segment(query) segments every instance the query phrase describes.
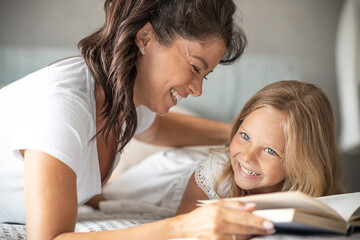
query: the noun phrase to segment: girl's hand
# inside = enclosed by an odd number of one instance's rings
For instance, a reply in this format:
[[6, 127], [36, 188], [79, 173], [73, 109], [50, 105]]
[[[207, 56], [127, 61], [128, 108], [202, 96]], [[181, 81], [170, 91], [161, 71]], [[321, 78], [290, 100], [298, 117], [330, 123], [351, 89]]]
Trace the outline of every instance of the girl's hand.
[[180, 219], [178, 219], [177, 226], [179, 231], [186, 235], [185, 237], [195, 237], [201, 239], [213, 239], [232, 240], [236, 238], [237, 240], [242, 239], [248, 239], [253, 235], [264, 235], [273, 234], [275, 231], [273, 223], [270, 221], [252, 214], [255, 209], [255, 204], [246, 204], [239, 202], [235, 202], [219, 200], [215, 202], [198, 208], [187, 214], [179, 215]]

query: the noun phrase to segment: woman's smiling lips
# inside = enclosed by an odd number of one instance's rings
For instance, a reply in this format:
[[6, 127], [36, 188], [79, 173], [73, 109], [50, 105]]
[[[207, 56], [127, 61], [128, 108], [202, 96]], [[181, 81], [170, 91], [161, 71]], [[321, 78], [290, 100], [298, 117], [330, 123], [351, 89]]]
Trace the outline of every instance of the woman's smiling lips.
[[169, 91], [174, 104], [176, 105], [182, 98], [184, 98], [181, 93], [180, 93], [176, 90], [173, 88], [172, 87]]
[[260, 177], [261, 175], [258, 173], [252, 171], [244, 167], [238, 162], [237, 163], [237, 169], [242, 176], [247, 179], [256, 179]]

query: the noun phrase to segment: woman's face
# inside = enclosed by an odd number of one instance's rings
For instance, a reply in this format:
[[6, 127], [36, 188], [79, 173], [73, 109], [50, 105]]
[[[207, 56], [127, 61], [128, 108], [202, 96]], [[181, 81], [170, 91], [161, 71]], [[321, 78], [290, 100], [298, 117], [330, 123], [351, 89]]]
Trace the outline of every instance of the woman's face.
[[144, 46], [145, 54], [139, 56], [137, 64], [137, 76], [135, 80], [134, 93], [134, 100], [135, 106], [144, 105], [154, 112], [161, 114], [165, 114], [183, 98], [186, 98], [189, 94], [196, 97], [202, 95], [202, 88], [203, 78], [215, 68], [222, 58], [226, 50], [223, 41], [215, 38], [200, 42], [178, 39], [169, 47], [160, 45], [154, 38], [150, 38], [145, 47]]
[[241, 188], [249, 191], [254, 194], [274, 192], [282, 190], [283, 181], [286, 176], [283, 159], [285, 148], [285, 125], [287, 117], [285, 113], [269, 107], [261, 107], [252, 112], [246, 117], [232, 140], [230, 147], [230, 156], [236, 184]]

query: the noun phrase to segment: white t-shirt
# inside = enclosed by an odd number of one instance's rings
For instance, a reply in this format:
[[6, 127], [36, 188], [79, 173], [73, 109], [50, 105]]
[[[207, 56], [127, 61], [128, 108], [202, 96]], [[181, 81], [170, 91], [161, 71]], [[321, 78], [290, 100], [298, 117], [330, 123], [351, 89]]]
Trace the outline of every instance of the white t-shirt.
[[[24, 190], [24, 165], [23, 158], [19, 151], [21, 149], [32, 149], [41, 151], [53, 156], [66, 164], [77, 174], [77, 186], [78, 204], [82, 204], [101, 191], [102, 184], [99, 167], [96, 140], [90, 141], [96, 132], [96, 107], [94, 95], [94, 81], [82, 57], [74, 57], [56, 63], [31, 74], [7, 86], [0, 90], [0, 196], [0, 222], [12, 222], [25, 223]], [[138, 122], [137, 134], [147, 129], [153, 122], [156, 114], [142, 106], [137, 108]], [[118, 162], [120, 157], [118, 153], [113, 168]]]

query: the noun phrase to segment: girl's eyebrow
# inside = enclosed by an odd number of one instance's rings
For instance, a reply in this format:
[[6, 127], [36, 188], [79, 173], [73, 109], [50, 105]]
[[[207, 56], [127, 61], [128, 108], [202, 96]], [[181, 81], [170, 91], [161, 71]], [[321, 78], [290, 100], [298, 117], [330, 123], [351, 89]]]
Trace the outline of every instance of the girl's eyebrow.
[[248, 132], [248, 131], [245, 127], [244, 128], [241, 124], [238, 129], [238, 132], [240, 130]]

